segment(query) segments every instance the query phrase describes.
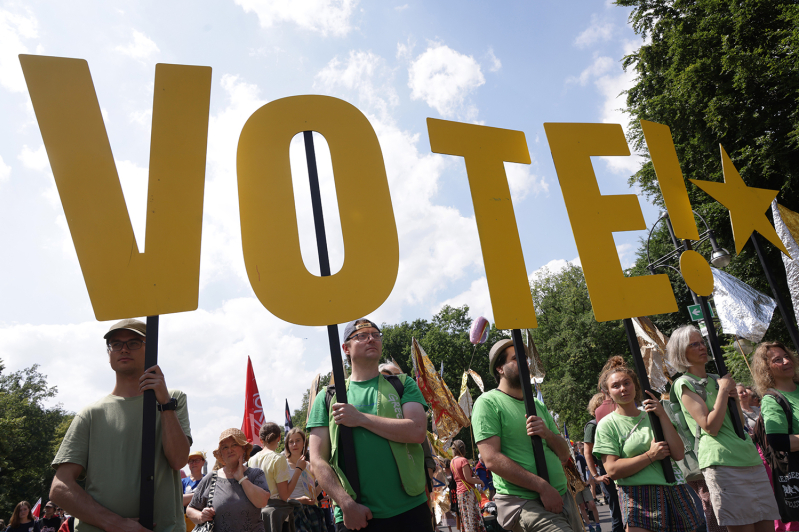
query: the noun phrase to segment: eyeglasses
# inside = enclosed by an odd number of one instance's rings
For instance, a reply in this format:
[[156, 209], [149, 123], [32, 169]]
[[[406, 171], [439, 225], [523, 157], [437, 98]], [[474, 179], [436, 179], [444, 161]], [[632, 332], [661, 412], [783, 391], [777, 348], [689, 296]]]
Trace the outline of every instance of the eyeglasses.
[[367, 342], [370, 338], [378, 342], [382, 340], [382, 334], [379, 332], [373, 332], [371, 333], [360, 333], [350, 336], [350, 339], [356, 339], [360, 342]]
[[705, 345], [703, 340], [698, 342], [695, 342], [689, 343], [687, 347], [695, 349]]
[[117, 341], [111, 342], [107, 344], [109, 349], [113, 352], [117, 352], [122, 350], [123, 346], [126, 346], [129, 351], [134, 351], [140, 349], [145, 342], [145, 341], [137, 339], [133, 339], [126, 341]]
[[188, 459], [188, 464], [197, 463], [197, 462], [201, 463], [205, 461], [204, 460], [200, 458], [194, 458], [189, 460]]

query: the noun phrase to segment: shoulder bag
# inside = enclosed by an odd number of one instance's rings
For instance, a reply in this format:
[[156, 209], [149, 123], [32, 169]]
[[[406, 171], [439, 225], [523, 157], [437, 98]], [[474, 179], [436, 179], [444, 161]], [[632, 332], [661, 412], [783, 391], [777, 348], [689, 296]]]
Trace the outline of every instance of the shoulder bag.
[[[215, 470], [212, 474], [210, 491], [208, 501], [206, 507], [212, 507], [212, 502], [213, 500], [218, 473]], [[214, 520], [209, 520], [211, 521], [206, 521], [194, 528], [195, 532], [214, 532]]]

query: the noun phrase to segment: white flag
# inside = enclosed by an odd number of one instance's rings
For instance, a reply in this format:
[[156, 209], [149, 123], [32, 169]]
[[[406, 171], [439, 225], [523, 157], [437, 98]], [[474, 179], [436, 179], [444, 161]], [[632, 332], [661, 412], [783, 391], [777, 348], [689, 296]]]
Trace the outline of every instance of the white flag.
[[776, 306], [774, 299], [756, 290], [733, 276], [715, 268], [711, 268], [714, 279], [714, 290], [713, 295], [718, 315], [725, 334], [735, 334], [756, 343], [761, 341], [767, 330]]
[[794, 235], [799, 227], [799, 216], [796, 212], [791, 211], [780, 205], [779, 206], [775, 199], [772, 203], [772, 211], [774, 219], [774, 225], [778, 235], [791, 256], [790, 258], [783, 253], [781, 255], [786, 272], [786, 276], [795, 314], [795, 316], [799, 316], [799, 246]]

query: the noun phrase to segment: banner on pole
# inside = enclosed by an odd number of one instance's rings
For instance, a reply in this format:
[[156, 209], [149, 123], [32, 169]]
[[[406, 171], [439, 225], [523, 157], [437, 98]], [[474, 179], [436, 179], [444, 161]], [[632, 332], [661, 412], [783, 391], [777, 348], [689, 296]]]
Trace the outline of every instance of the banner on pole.
[[755, 342], [760, 342], [768, 329], [776, 304], [775, 300], [755, 289], [731, 275], [712, 267], [714, 282], [714, 298], [718, 315], [725, 333], [737, 335]]
[[249, 443], [259, 443], [259, 435], [260, 429], [265, 420], [261, 400], [249, 355], [248, 361], [245, 391], [245, 407], [244, 418], [241, 430], [243, 431]]

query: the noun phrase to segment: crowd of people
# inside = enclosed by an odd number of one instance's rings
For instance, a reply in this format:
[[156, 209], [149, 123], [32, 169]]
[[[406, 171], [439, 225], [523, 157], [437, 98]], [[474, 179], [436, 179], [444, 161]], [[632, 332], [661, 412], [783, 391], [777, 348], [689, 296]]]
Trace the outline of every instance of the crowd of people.
[[[751, 532], [799, 529], [799, 358], [781, 342], [762, 342], [752, 356], [753, 388], [707, 372], [708, 353], [702, 333], [691, 325], [673, 331], [665, 351], [671, 365], [681, 373], [664, 396], [643, 389], [636, 373], [620, 355], [608, 360], [599, 376], [582, 441], [572, 442], [563, 437], [545, 404], [535, 398], [536, 415], [527, 415], [514, 341], [504, 338], [491, 347], [488, 368], [498, 385], [476, 399], [470, 421], [480, 460], [470, 464], [463, 440], [451, 441], [450, 458], [435, 456], [427, 436], [427, 405], [417, 383], [392, 363], [382, 363], [382, 336], [378, 325], [365, 318], [346, 324], [342, 348], [351, 368], [346, 403], [337, 403], [331, 386], [318, 392], [307, 422], [308, 433], [295, 428], [283, 435], [277, 423], [264, 423], [255, 446], [238, 428], [221, 431], [210, 473], [204, 451], [189, 451], [192, 443], [185, 393], [168, 389], [160, 367], [144, 368], [145, 323], [127, 319], [113, 325], [105, 336], [110, 364], [117, 377], [112, 393], [76, 415], [53, 462], [55, 474], [43, 519], [34, 518], [28, 501], [17, 504], [6, 532], [89, 532], [103, 530], [146, 531], [138, 521], [143, 391], [153, 390], [157, 403], [154, 527], [156, 531], [253, 532], [432, 531], [442, 516], [434, 511], [439, 486], [448, 486], [450, 498], [445, 506], [462, 532], [487, 532], [487, 513], [497, 515], [489, 529], [517, 532], [601, 532], [598, 507], [600, 493], [610, 510], [612, 532], [718, 531]], [[351, 482], [341, 462], [341, 427], [351, 428], [358, 482]], [[544, 464], [537, 461], [530, 436], [541, 438]], [[190, 474], [181, 480], [179, 470], [188, 463]], [[743, 431], [736, 432], [733, 416], [742, 421]]]

